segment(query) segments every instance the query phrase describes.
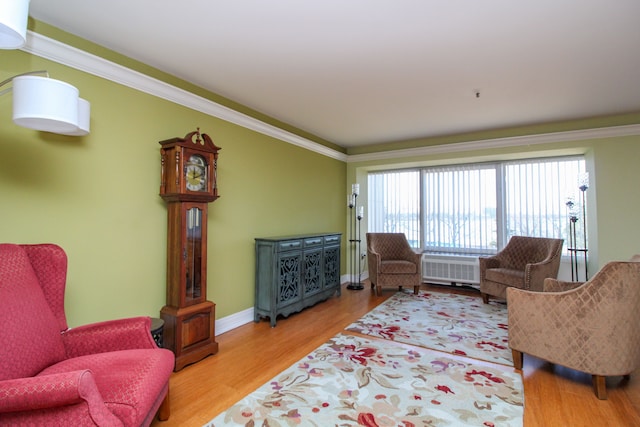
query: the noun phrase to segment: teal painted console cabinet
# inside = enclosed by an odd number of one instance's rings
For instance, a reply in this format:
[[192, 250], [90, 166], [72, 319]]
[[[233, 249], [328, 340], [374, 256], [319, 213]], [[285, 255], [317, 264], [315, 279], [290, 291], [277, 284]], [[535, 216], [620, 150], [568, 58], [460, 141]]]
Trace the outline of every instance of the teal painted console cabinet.
[[275, 328], [277, 315], [287, 316], [326, 299], [335, 294], [340, 295], [340, 255], [341, 233], [323, 233], [321, 234], [312, 234], [255, 239], [256, 265], [255, 300], [254, 321], [259, 322], [261, 317], [269, 317], [271, 326]]

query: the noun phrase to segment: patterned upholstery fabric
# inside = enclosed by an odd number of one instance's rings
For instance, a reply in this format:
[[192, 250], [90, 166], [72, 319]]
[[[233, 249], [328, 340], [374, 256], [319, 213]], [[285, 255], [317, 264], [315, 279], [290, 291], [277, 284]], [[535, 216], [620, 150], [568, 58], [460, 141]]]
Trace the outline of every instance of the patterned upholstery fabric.
[[509, 345], [513, 351], [516, 368], [522, 369], [522, 352], [551, 362], [594, 375], [594, 384], [598, 398], [607, 398], [604, 377], [609, 376], [628, 375], [640, 366], [640, 270], [640, 262], [609, 262], [586, 283], [570, 284], [567, 290], [561, 291], [564, 282], [546, 278], [543, 292], [532, 292], [511, 288], [507, 290]]
[[395, 287], [412, 286], [417, 295], [422, 280], [421, 273], [421, 254], [416, 254], [409, 244], [404, 233], [366, 233], [369, 278], [373, 287], [378, 295], [382, 292], [382, 287]]
[[19, 246], [0, 245], [0, 326], [0, 380], [34, 376], [43, 369], [66, 358], [65, 350], [56, 319], [48, 305], [35, 272], [26, 253]]
[[543, 238], [520, 236], [513, 236], [505, 247], [496, 256], [479, 258], [480, 281], [480, 289], [485, 303], [487, 303], [490, 295], [502, 299], [506, 299], [506, 290], [510, 287], [536, 291], [542, 291], [544, 279], [557, 277], [561, 258], [561, 253], [564, 240], [560, 239]]
[[67, 258], [65, 253], [56, 245], [22, 245], [21, 247], [25, 250], [36, 273], [45, 298], [53, 313], [58, 320], [60, 331], [68, 329], [64, 307], [64, 297], [66, 285], [67, 263]]
[[174, 355], [170, 351], [157, 348], [150, 332], [150, 318], [142, 317], [109, 321], [68, 329], [64, 310], [67, 258], [63, 250], [55, 245], [24, 245], [0, 244], [0, 387], [0, 425], [58, 426], [149, 426], [159, 408], [164, 419], [168, 418], [168, 393], [169, 379], [174, 367]]

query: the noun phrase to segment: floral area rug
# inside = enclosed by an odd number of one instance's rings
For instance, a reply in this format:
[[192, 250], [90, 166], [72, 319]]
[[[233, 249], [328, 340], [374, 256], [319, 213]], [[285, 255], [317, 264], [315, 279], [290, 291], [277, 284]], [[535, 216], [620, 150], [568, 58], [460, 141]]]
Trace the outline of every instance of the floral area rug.
[[513, 366], [511, 352], [508, 346], [507, 313], [506, 304], [493, 301], [485, 305], [479, 297], [421, 291], [418, 296], [405, 291], [399, 292], [347, 327], [347, 330], [373, 336], [487, 361]]
[[204, 427], [237, 426], [369, 426], [523, 426], [523, 387], [520, 375], [505, 367], [478, 362], [455, 360], [442, 353], [378, 339], [372, 340], [357, 336], [338, 334], [326, 343], [212, 420]]

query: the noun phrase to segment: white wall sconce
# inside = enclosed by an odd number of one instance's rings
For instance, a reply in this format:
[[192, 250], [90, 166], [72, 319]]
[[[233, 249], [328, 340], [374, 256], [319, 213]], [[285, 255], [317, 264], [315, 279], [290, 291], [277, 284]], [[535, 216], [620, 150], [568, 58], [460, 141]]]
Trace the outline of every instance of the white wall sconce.
[[[12, 87], [0, 91], [0, 96], [13, 90], [13, 120], [17, 125], [37, 130], [61, 134], [79, 136], [88, 134], [90, 130], [90, 103], [79, 97], [78, 89], [67, 83], [49, 78], [47, 71], [34, 71], [17, 75], [0, 82], [0, 88], [12, 82]], [[22, 47], [26, 42], [29, 0], [0, 0], [0, 49], [17, 49]]]
[[86, 135], [90, 133], [90, 102], [82, 98], [78, 98], [78, 123], [77, 128], [70, 132], [63, 133], [66, 135], [75, 136], [81, 136]]
[[[32, 129], [67, 135], [79, 136], [88, 134], [90, 130], [90, 103], [79, 97], [79, 92], [77, 88], [65, 82], [49, 78], [46, 70], [23, 73], [9, 78], [0, 83], [0, 88], [11, 82], [13, 87], [0, 91], [0, 96], [13, 90], [13, 120], [17, 125]], [[41, 73], [45, 76], [37, 76]]]
[[0, 49], [17, 49], [23, 46], [26, 41], [26, 35], [28, 16], [29, 0], [0, 0]]

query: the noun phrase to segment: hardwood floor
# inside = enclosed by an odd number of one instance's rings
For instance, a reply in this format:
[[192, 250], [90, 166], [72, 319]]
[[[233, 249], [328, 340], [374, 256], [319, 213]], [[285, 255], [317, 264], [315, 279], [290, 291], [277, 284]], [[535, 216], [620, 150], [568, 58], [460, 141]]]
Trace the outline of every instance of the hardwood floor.
[[[219, 353], [174, 373], [170, 381], [171, 392], [171, 418], [165, 422], [154, 421], [152, 427], [201, 426], [316, 348], [394, 293], [391, 289], [384, 291], [382, 296], [376, 297], [365, 282], [365, 291], [350, 291], [343, 286], [341, 296], [332, 298], [285, 319], [279, 317], [276, 328], [271, 328], [267, 319], [257, 323], [252, 322], [217, 337], [220, 349]], [[525, 395], [524, 427], [589, 426], [640, 426], [640, 371], [628, 381], [618, 378], [607, 378], [608, 400], [601, 401], [595, 397], [591, 384], [591, 376], [559, 366], [555, 366], [525, 354], [523, 372]], [[424, 285], [422, 289], [437, 292], [452, 292], [480, 296], [476, 290], [462, 287]]]

